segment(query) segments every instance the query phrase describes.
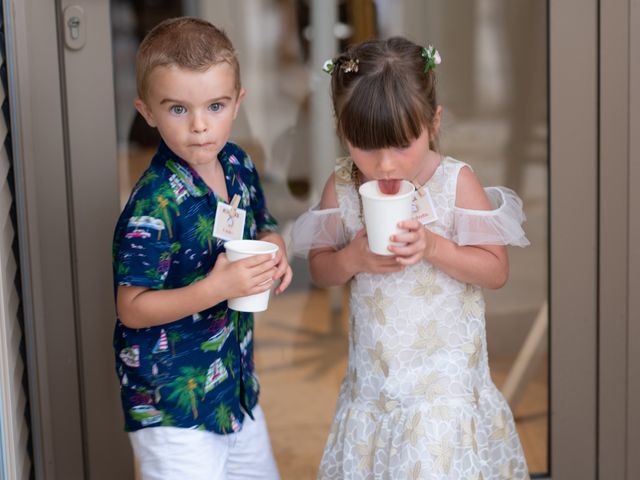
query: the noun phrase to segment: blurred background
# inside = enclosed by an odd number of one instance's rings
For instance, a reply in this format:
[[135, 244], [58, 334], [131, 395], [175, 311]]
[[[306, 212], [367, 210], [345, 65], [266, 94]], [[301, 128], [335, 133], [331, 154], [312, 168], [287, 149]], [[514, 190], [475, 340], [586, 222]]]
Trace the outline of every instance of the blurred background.
[[[286, 238], [295, 219], [318, 200], [322, 186], [343, 149], [335, 136], [329, 94], [329, 77], [321, 69], [323, 62], [353, 42], [404, 34], [419, 44], [436, 46], [444, 60], [437, 70], [439, 103], [445, 108], [439, 145], [442, 153], [470, 163], [484, 185], [507, 185], [521, 195], [527, 219], [524, 228], [532, 245], [524, 249], [510, 248], [510, 281], [499, 291], [486, 291], [489, 356], [493, 379], [511, 404], [531, 474], [548, 474], [548, 325], [547, 304], [548, 280], [548, 171], [547, 16], [545, 0], [241, 0], [230, 1], [216, 0], [111, 0], [112, 48], [116, 103], [120, 203], [124, 204], [136, 179], [148, 165], [159, 139], [132, 107], [135, 96], [135, 51], [147, 31], [164, 18], [182, 15], [199, 16], [226, 30], [239, 53], [243, 86], [248, 90], [231, 138], [250, 154], [261, 174], [269, 208], [279, 221], [281, 232]], [[256, 316], [256, 363], [262, 387], [261, 402], [267, 417], [274, 451], [284, 479], [314, 479], [334, 411], [336, 395], [346, 367], [348, 306], [346, 288], [318, 289], [311, 284], [305, 260], [293, 258], [294, 282], [285, 293], [271, 300], [269, 310]]]

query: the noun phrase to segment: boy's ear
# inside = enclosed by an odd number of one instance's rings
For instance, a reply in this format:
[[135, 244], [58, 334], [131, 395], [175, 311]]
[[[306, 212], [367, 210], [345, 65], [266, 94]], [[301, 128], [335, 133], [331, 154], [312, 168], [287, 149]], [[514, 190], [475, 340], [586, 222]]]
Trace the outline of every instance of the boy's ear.
[[244, 97], [246, 92], [244, 88], [241, 88], [238, 94], [233, 118], [236, 119], [239, 109], [241, 102]]
[[144, 101], [138, 97], [134, 101], [134, 105], [137, 110], [143, 117], [145, 119], [149, 126], [154, 128], [157, 126], [153, 118], [153, 114]]

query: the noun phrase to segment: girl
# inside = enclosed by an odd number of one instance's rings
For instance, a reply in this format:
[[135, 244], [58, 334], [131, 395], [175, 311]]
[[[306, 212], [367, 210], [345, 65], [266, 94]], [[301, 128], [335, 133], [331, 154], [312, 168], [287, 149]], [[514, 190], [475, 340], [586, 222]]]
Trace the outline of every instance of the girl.
[[[319, 286], [350, 284], [350, 333], [348, 369], [339, 394], [336, 413], [320, 466], [319, 479], [401, 478], [458, 479], [528, 479], [527, 467], [509, 407], [492, 382], [488, 368], [482, 288], [501, 288], [509, 276], [506, 244], [528, 245], [520, 225], [524, 218], [519, 197], [506, 188], [484, 189], [467, 164], [439, 154], [435, 146], [443, 108], [436, 103], [434, 68], [441, 60], [434, 47], [423, 48], [403, 38], [362, 42], [324, 65], [332, 77], [332, 97], [338, 132], [351, 156], [339, 160], [323, 191], [319, 207], [298, 218], [294, 231], [294, 250], [308, 253], [312, 277]], [[391, 237], [390, 256], [372, 254], [368, 247], [357, 186], [374, 179], [383, 193], [394, 192], [403, 178], [415, 184], [414, 218], [397, 224], [402, 232]]]

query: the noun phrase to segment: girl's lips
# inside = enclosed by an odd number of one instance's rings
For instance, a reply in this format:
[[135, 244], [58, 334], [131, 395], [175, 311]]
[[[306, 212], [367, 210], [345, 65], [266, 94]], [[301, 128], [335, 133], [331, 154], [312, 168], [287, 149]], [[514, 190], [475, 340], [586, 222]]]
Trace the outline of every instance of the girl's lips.
[[390, 195], [394, 195], [398, 193], [400, 189], [401, 184], [401, 180], [397, 179], [386, 179], [382, 180], [378, 180], [378, 187], [379, 191], [383, 194]]

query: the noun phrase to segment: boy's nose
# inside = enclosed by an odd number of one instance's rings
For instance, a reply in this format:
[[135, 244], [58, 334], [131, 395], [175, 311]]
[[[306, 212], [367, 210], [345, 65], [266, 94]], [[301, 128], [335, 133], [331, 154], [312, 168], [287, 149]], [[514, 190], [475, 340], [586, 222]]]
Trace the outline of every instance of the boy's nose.
[[194, 116], [192, 120], [191, 128], [193, 133], [203, 133], [207, 131], [207, 126], [202, 117], [198, 115], [194, 115]]

